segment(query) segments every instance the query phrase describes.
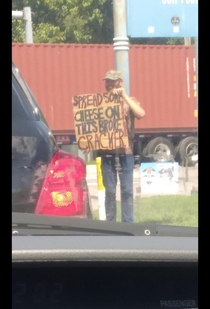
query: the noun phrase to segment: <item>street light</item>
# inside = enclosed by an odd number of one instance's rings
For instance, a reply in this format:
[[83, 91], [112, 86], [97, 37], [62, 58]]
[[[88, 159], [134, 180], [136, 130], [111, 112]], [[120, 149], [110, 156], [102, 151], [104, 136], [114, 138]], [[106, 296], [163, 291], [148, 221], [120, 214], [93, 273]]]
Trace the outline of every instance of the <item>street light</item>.
[[33, 43], [32, 23], [31, 12], [31, 8], [29, 7], [24, 7], [23, 11], [12, 11], [12, 19], [22, 19], [24, 20], [25, 28], [25, 42], [28, 43]]

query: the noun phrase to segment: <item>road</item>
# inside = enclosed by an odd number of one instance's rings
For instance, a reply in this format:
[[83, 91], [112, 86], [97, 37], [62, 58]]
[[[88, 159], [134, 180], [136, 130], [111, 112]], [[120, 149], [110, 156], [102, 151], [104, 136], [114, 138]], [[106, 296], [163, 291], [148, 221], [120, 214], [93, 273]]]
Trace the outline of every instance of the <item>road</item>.
[[[187, 167], [189, 168], [179, 166], [178, 177], [178, 194], [186, 195], [197, 194], [198, 190], [198, 165], [194, 167]], [[87, 165], [87, 177], [86, 177], [88, 185], [91, 198], [92, 206], [94, 210], [98, 209], [98, 197], [97, 174], [97, 170], [96, 165]], [[153, 194], [145, 194], [141, 193], [140, 176], [140, 169], [135, 169], [134, 172], [134, 182], [133, 180], [134, 188], [134, 198], [137, 197], [143, 197], [150, 196]], [[118, 178], [116, 198], [118, 202], [119, 200], [120, 202], [120, 189], [119, 180]]]

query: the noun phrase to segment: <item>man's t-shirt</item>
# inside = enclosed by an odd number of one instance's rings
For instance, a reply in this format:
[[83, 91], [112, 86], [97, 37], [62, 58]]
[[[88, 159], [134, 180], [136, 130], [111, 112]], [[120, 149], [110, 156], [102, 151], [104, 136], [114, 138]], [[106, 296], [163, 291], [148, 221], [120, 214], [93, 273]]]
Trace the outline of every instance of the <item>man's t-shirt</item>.
[[[128, 138], [129, 144], [127, 148], [123, 148], [111, 150], [101, 150], [100, 153], [103, 154], [112, 154], [116, 153], [123, 154], [133, 154], [133, 145], [135, 125], [135, 117], [130, 107], [126, 101], [124, 101], [123, 104], [123, 108], [126, 124], [127, 128]], [[136, 98], [132, 97], [130, 98], [137, 103], [139, 106], [140, 104]]]

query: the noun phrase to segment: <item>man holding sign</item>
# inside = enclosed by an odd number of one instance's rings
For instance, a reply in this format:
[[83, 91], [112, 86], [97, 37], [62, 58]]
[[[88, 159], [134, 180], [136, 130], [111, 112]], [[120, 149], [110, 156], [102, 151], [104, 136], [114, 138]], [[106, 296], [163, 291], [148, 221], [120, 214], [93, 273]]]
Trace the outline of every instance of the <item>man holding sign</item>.
[[[114, 94], [121, 97], [120, 103], [122, 107], [122, 111], [125, 121], [128, 139], [128, 144], [127, 144], [112, 150], [101, 150], [100, 152], [102, 159], [102, 166], [101, 164], [103, 178], [103, 182], [105, 189], [105, 199], [106, 217], [108, 221], [116, 221], [116, 196], [117, 174], [119, 172], [121, 195], [121, 204], [122, 222], [134, 222], [133, 207], [133, 179], [134, 159], [133, 150], [134, 128], [134, 122], [135, 118], [140, 119], [145, 116], [145, 112], [138, 101], [134, 98], [129, 97], [126, 93], [122, 83], [124, 83], [121, 72], [113, 70], [106, 72], [105, 81], [105, 87], [108, 93]], [[119, 169], [116, 165], [119, 164]]]

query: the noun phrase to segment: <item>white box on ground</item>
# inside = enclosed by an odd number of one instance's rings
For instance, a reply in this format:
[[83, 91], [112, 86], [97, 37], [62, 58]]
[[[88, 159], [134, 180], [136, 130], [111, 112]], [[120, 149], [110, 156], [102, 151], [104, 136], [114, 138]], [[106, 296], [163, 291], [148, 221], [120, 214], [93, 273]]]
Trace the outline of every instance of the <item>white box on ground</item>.
[[178, 163], [176, 162], [157, 162], [159, 163], [153, 162], [144, 162], [146, 163], [141, 163], [140, 173], [140, 177], [141, 193], [144, 194], [158, 194], [162, 195], [171, 194], [177, 194], [178, 192]]

